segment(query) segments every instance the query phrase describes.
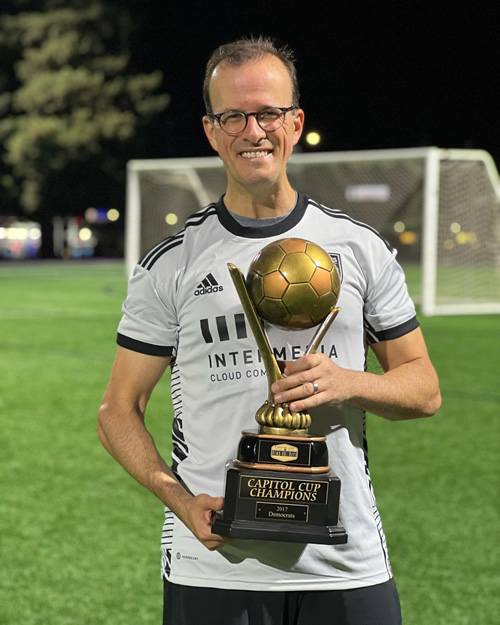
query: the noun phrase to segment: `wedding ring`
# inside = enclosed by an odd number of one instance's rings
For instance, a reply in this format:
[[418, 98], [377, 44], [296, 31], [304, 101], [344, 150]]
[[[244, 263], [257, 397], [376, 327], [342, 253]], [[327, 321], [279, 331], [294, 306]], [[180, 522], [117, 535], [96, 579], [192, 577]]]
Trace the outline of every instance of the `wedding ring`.
[[314, 390], [313, 394], [315, 394], [319, 392], [319, 388], [317, 382], [313, 381], [312, 383], [311, 381]]

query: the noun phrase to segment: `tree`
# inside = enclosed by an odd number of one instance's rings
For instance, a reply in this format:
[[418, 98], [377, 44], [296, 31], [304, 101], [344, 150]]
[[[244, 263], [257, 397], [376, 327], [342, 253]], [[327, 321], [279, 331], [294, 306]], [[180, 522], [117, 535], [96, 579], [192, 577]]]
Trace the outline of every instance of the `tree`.
[[[159, 70], [148, 73], [129, 73], [130, 56], [129, 45], [133, 24], [130, 14], [108, 0], [74, 1], [70, 6], [59, 0], [46, 0], [39, 10], [16, 12], [0, 18], [0, 45], [17, 56], [11, 81], [12, 89], [0, 95], [0, 139], [4, 148], [4, 161], [11, 175], [2, 175], [0, 183], [16, 192], [21, 207], [27, 213], [37, 213], [35, 218], [42, 223], [42, 256], [52, 256], [50, 225], [54, 211], [64, 211], [64, 207], [53, 206], [54, 194], [51, 190], [77, 162], [81, 172], [103, 172], [111, 180], [117, 176], [122, 180], [124, 167], [123, 146], [131, 142], [141, 128], [168, 106], [169, 95], [159, 92], [163, 76]], [[50, 207], [44, 200], [51, 195]]]

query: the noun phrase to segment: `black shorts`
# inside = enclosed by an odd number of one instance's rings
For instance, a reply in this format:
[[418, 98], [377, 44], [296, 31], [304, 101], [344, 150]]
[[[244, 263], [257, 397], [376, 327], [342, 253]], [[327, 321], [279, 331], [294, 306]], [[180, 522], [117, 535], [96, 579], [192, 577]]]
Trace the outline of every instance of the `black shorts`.
[[401, 612], [397, 590], [393, 579], [384, 583], [359, 589], [322, 591], [279, 592], [228, 590], [177, 585], [164, 581], [164, 608], [163, 625], [364, 625], [401, 625]]

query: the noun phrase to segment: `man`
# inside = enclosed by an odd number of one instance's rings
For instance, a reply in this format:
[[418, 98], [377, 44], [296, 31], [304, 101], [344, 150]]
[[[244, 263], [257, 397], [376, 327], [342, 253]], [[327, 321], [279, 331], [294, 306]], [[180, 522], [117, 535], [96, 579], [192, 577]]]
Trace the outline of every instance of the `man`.
[[[164, 622], [173, 625], [224, 624], [278, 625], [318, 622], [336, 625], [394, 625], [400, 622], [399, 603], [369, 476], [365, 451], [365, 410], [392, 420], [431, 416], [440, 406], [439, 386], [394, 252], [374, 230], [295, 192], [287, 179], [286, 165], [303, 131], [304, 113], [299, 107], [297, 82], [291, 53], [264, 38], [252, 38], [219, 47], [208, 63], [204, 87], [207, 115], [202, 119], [207, 138], [224, 163], [227, 174], [227, 190], [223, 198], [188, 219], [184, 230], [156, 246], [140, 263], [131, 278], [118, 335], [119, 349], [99, 414], [99, 435], [104, 446], [134, 478], [159, 497], [166, 507], [162, 545], [165, 585]], [[347, 545], [328, 546], [226, 539], [210, 531], [214, 512], [223, 509], [224, 463], [235, 456], [242, 429], [255, 427], [254, 414], [268, 392], [257, 350], [244, 321], [241, 306], [227, 269], [228, 261], [246, 271], [254, 255], [270, 241], [290, 236], [312, 240], [337, 258], [341, 276], [340, 314], [324, 339], [322, 353], [292, 359], [291, 353], [303, 352], [314, 330], [296, 333], [272, 328], [269, 342], [287, 354], [286, 376], [272, 387], [276, 402], [290, 402], [292, 411], [310, 410], [315, 432], [327, 435], [331, 464], [342, 482], [341, 519], [349, 537]], [[161, 457], [144, 423], [148, 398], [169, 364], [172, 368], [171, 383], [174, 410], [172, 470]], [[367, 341], [385, 372], [378, 376], [364, 371]], [[208, 274], [217, 288], [204, 289], [202, 282]]]

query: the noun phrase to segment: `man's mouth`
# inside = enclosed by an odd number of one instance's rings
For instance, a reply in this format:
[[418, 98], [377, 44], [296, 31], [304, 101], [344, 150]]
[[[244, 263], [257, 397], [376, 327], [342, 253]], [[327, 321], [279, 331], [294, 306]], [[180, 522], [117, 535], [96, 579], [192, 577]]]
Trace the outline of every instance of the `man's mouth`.
[[241, 152], [240, 155], [243, 158], [248, 159], [252, 159], [265, 157], [272, 153], [272, 149], [267, 149], [269, 150], [249, 151]]

